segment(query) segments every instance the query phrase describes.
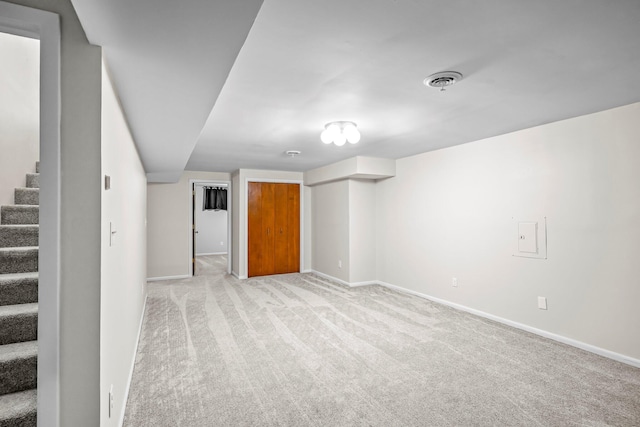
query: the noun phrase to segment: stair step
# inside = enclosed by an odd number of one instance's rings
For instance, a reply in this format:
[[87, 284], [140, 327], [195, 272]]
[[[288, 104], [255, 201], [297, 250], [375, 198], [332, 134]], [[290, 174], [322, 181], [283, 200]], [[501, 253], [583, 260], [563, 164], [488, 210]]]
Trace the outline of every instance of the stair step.
[[0, 348], [0, 395], [18, 392], [37, 388], [37, 341], [30, 341], [3, 345]]
[[39, 206], [29, 205], [9, 205], [0, 207], [0, 223], [5, 225], [18, 224], [39, 224]]
[[26, 176], [26, 186], [30, 188], [39, 188], [39, 173], [28, 173]]
[[0, 345], [37, 340], [38, 306], [37, 302], [36, 303], [23, 304], [0, 306]]
[[40, 161], [36, 161], [36, 173], [40, 173]]
[[39, 245], [39, 225], [35, 224], [33, 225], [0, 225], [0, 248], [14, 247], [37, 246]]
[[0, 306], [22, 304], [34, 303], [38, 301], [38, 272], [32, 272], [29, 273], [0, 274]]
[[37, 390], [32, 389], [0, 396], [0, 426], [13, 427], [36, 427], [37, 423]]
[[20, 248], [0, 248], [0, 274], [36, 272], [38, 269], [38, 247], [24, 247]]
[[16, 188], [14, 191], [14, 203], [17, 205], [39, 205], [39, 188]]

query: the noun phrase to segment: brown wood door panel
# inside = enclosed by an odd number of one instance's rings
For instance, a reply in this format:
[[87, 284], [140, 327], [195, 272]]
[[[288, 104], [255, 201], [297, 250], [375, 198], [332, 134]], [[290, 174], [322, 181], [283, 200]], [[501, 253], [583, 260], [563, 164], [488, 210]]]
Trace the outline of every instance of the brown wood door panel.
[[248, 204], [247, 208], [248, 222], [248, 277], [256, 276], [261, 263], [259, 258], [263, 242], [261, 230], [262, 226], [260, 213], [261, 199], [261, 187], [250, 182], [248, 185]]
[[299, 184], [266, 183], [250, 182], [248, 187], [248, 277], [295, 272], [299, 272], [300, 210]]
[[288, 234], [289, 244], [288, 261], [287, 263], [289, 272], [300, 272], [300, 185], [296, 184], [290, 184], [288, 191], [289, 198], [288, 213]]
[[288, 189], [287, 184], [274, 184], [275, 188], [275, 202], [274, 206], [275, 210], [275, 229], [276, 233], [274, 250], [275, 250], [274, 274], [288, 273], [287, 257], [288, 251], [288, 238], [287, 234], [288, 230], [288, 219], [287, 215], [288, 195]]
[[260, 269], [261, 275], [267, 275], [274, 274], [275, 270], [275, 184], [271, 183], [262, 183], [262, 194], [261, 201], [262, 201], [260, 214], [262, 219], [262, 230], [264, 242], [262, 249], [261, 264]]
[[[273, 270], [274, 260], [273, 255], [274, 249], [273, 226], [273, 187], [262, 183], [258, 183], [250, 182], [248, 186], [248, 275], [249, 277], [273, 274]], [[270, 210], [272, 214], [265, 213], [265, 210]]]

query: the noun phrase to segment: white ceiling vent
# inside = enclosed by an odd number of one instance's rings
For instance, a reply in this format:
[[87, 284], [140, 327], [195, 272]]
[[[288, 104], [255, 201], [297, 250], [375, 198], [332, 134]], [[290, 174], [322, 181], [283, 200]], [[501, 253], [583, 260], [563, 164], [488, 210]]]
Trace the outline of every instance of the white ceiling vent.
[[461, 73], [453, 71], [445, 71], [443, 72], [439, 72], [431, 75], [426, 78], [423, 83], [427, 86], [441, 89], [442, 92], [445, 88], [454, 84], [461, 80], [463, 76]]

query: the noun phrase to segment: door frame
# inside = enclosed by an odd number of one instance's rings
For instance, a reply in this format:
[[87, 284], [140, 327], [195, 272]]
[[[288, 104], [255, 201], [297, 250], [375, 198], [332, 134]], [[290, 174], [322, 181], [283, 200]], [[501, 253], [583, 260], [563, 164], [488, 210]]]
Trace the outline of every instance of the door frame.
[[58, 426], [60, 421], [60, 248], [61, 185], [60, 180], [61, 151], [60, 146], [61, 123], [60, 123], [61, 111], [60, 18], [58, 14], [25, 6], [0, 1], [0, 31], [6, 33], [40, 40], [40, 172], [41, 176], [39, 233], [38, 344], [37, 413], [38, 425], [49, 426]]
[[249, 242], [248, 229], [248, 223], [249, 183], [252, 182], [277, 183], [292, 184], [299, 184], [300, 196], [300, 234], [300, 250], [299, 273], [304, 270], [304, 193], [304, 181], [302, 180], [279, 179], [263, 178], [246, 178], [244, 185], [244, 212], [245, 214], [242, 220], [244, 236], [244, 249], [241, 255], [244, 259], [245, 273], [238, 278], [243, 279], [247, 279], [249, 270], [248, 261], [248, 246]]
[[227, 270], [227, 274], [231, 274], [232, 268], [232, 184], [230, 180], [193, 179], [193, 178], [189, 180], [188, 192], [190, 209], [189, 212], [188, 228], [189, 232], [189, 277], [193, 277], [193, 266], [192, 259], [195, 258], [192, 222], [193, 218], [192, 216], [195, 208], [194, 203], [194, 199], [192, 195], [194, 184], [204, 184], [208, 186], [223, 185], [227, 185], [227, 255], [228, 261]]

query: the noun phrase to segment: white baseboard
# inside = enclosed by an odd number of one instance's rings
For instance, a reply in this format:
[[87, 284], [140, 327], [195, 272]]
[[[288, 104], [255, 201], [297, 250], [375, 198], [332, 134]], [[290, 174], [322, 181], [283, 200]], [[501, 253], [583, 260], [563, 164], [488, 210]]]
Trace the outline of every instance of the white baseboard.
[[147, 278], [147, 282], [159, 281], [170, 280], [175, 280], [188, 278], [192, 277], [189, 275], [178, 275], [174, 276], [164, 276]]
[[351, 288], [356, 287], [371, 285], [379, 284], [379, 282], [374, 280], [374, 281], [350, 282], [345, 281], [327, 274], [314, 270], [308, 270], [304, 273], [312, 273], [325, 278], [339, 283]]
[[640, 368], [640, 360], [576, 340], [510, 320], [465, 306], [408, 289], [377, 280], [377, 284], [398, 291], [416, 296], [482, 317], [519, 329], [547, 338], [593, 353], [636, 367]]
[[147, 300], [146, 289], [145, 292], [145, 296], [141, 314], [137, 336], [135, 343], [134, 351], [127, 383], [124, 394], [123, 404], [121, 410], [118, 426], [121, 427], [123, 426], [126, 409], [130, 387], [132, 380], [140, 337], [145, 313], [146, 309]]
[[348, 287], [354, 287], [370, 285], [378, 285], [401, 292], [413, 295], [463, 311], [507, 325], [519, 329], [578, 348], [611, 359], [636, 367], [640, 368], [640, 360], [576, 340], [510, 320], [462, 305], [438, 298], [385, 282], [377, 280], [371, 281], [350, 283], [324, 273], [314, 270], [309, 270], [309, 272], [344, 285]]
[[241, 276], [236, 272], [232, 270], [231, 274], [235, 277], [240, 280], [244, 280], [247, 279], [247, 276]]
[[226, 252], [222, 252], [204, 253], [197, 253], [196, 256], [200, 256], [217, 255], [226, 255], [229, 253], [225, 251]]

